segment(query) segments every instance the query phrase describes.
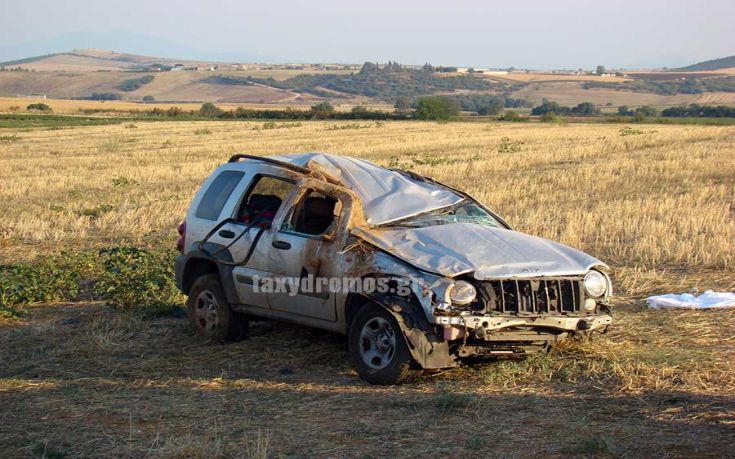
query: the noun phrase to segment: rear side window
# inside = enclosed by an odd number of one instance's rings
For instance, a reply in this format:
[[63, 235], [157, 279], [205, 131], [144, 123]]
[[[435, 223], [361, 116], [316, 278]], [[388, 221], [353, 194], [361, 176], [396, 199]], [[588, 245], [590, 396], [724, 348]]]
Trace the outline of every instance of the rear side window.
[[237, 185], [244, 175], [244, 172], [238, 171], [222, 171], [211, 184], [205, 193], [197, 209], [196, 213], [196, 217], [211, 220], [217, 220], [226, 202]]

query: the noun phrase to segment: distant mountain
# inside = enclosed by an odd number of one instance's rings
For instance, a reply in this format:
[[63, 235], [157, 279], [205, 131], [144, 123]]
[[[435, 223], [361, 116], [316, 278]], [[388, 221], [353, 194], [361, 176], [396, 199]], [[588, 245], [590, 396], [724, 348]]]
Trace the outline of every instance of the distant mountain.
[[166, 56], [171, 59], [195, 61], [222, 62], [259, 62], [276, 61], [272, 57], [260, 55], [246, 50], [234, 52], [211, 52], [192, 48], [164, 39], [135, 33], [123, 30], [117, 30], [106, 32], [87, 32], [70, 33], [39, 41], [8, 46], [0, 44], [0, 61], [8, 61], [21, 60], [31, 56], [40, 56], [65, 52], [72, 49], [78, 49], [99, 48], [118, 51], [124, 50], [128, 53], [149, 56]]
[[195, 61], [183, 61], [166, 58], [144, 56], [93, 48], [88, 49], [77, 49], [67, 52], [48, 54], [9, 61], [0, 62], [1, 67], [9, 67], [21, 66], [29, 70], [52, 71], [66, 70], [79, 71], [89, 71], [138, 70], [154, 70], [150, 68], [153, 64], [174, 65], [175, 63], [190, 64]]
[[731, 56], [710, 60], [702, 62], [688, 66], [679, 68], [672, 70], [679, 71], [700, 71], [717, 70], [727, 68], [731, 68], [735, 67], [735, 55]]

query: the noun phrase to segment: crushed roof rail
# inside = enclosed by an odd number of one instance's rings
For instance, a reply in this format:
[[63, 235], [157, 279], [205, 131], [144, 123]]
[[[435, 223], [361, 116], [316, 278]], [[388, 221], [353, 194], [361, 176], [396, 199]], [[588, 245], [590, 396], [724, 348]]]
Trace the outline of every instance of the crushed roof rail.
[[238, 162], [242, 159], [248, 159], [255, 160], [278, 166], [296, 172], [332, 183], [337, 184], [341, 183], [332, 178], [311, 169], [291, 163], [270, 158], [255, 155], [245, 154], [235, 154], [228, 159], [228, 163]]

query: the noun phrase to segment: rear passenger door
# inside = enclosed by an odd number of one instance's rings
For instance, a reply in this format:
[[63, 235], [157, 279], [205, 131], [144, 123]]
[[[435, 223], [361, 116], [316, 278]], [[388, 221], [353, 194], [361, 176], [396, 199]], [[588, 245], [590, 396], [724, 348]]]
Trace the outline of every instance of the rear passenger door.
[[238, 222], [227, 225], [232, 234], [226, 235], [236, 238], [245, 231], [244, 235], [232, 245], [231, 251], [234, 261], [243, 263], [233, 268], [234, 285], [241, 303], [264, 308], [269, 307], [265, 291], [255, 288], [254, 283], [259, 278], [266, 278], [270, 276], [268, 269], [268, 257], [273, 230], [271, 226], [273, 221], [281, 212], [285, 201], [294, 188], [294, 182], [276, 169], [272, 170], [263, 168], [261, 173], [255, 175], [244, 190], [239, 194], [237, 202], [234, 206], [235, 212], [232, 216]]

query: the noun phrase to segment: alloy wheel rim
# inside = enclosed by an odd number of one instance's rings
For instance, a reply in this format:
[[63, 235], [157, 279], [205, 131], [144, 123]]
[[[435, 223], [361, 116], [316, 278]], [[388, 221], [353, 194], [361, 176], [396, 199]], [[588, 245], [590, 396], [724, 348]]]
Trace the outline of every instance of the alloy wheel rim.
[[396, 348], [396, 335], [390, 322], [382, 317], [373, 317], [363, 325], [360, 335], [360, 343], [359, 347], [360, 355], [364, 363], [373, 370], [380, 370], [388, 366], [393, 358]]
[[203, 290], [197, 297], [195, 301], [195, 313], [197, 326], [206, 333], [212, 333], [215, 329], [219, 322], [218, 310], [218, 303], [214, 294], [208, 290]]

